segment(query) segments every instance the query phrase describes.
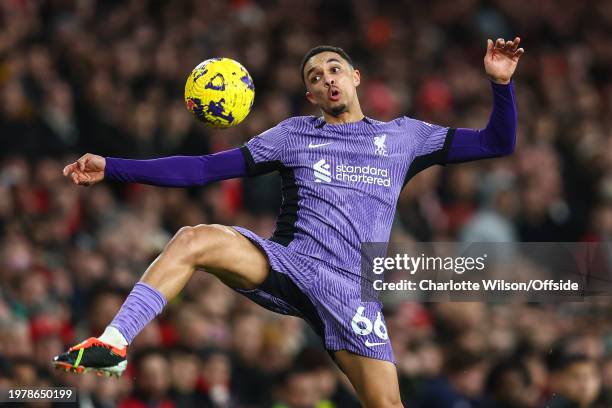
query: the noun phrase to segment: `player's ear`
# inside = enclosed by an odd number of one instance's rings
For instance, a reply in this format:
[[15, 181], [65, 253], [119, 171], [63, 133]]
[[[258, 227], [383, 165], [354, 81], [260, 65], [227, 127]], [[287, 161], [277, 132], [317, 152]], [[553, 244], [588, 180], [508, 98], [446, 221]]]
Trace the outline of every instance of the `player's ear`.
[[312, 104], [315, 105], [317, 104], [315, 99], [311, 92], [309, 91], [307, 91], [305, 95], [306, 99]]
[[353, 79], [354, 85], [355, 87], [359, 86], [360, 82], [360, 72], [358, 69], [354, 69], [353, 72]]

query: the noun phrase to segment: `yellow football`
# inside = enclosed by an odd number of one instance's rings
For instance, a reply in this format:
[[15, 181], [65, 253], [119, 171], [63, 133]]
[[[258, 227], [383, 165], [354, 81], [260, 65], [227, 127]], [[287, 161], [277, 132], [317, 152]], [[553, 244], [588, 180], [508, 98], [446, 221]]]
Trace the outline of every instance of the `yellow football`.
[[242, 122], [251, 111], [254, 101], [255, 92], [253, 80], [246, 69], [235, 60], [227, 58], [213, 58], [204, 61], [194, 68], [187, 79], [185, 87], [185, 102], [190, 112], [200, 121], [211, 127], [224, 128], [235, 126]]

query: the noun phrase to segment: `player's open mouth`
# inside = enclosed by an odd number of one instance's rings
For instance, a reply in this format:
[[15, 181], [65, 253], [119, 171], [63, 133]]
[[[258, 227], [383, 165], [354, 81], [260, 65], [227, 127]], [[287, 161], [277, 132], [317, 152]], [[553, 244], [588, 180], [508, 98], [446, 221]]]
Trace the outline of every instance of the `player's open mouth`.
[[332, 101], [336, 102], [340, 100], [340, 91], [336, 88], [330, 88], [328, 91], [328, 98]]

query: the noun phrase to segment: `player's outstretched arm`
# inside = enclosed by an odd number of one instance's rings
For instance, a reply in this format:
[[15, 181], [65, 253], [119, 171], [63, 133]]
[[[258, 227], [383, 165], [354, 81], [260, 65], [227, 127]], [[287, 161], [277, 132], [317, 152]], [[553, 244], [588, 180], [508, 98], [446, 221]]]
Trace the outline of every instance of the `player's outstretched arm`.
[[79, 185], [91, 185], [99, 182], [104, 179], [104, 172], [106, 165], [106, 159], [101, 156], [88, 153], [79, 158], [76, 162], [67, 165], [63, 170], [63, 175], [70, 178], [73, 183]]
[[499, 38], [494, 42], [490, 39], [487, 40], [487, 50], [484, 59], [484, 64], [485, 70], [491, 81], [500, 84], [509, 84], [519, 61], [524, 52], [524, 48], [519, 48], [520, 38], [516, 37], [513, 41], [509, 41]]
[[487, 50], [484, 60], [485, 70], [491, 82], [493, 94], [493, 108], [487, 126], [483, 129], [470, 129], [460, 128], [455, 131], [448, 149], [447, 163], [455, 163], [504, 156], [510, 154], [514, 151], [516, 140], [517, 115], [513, 85], [511, 79], [520, 58], [524, 52], [523, 48], [519, 48], [520, 38], [516, 37], [513, 41], [505, 41], [499, 38], [495, 43], [488, 39]]
[[247, 172], [245, 159], [241, 150], [237, 148], [213, 154], [200, 156], [174, 156], [148, 160], [138, 160], [104, 157], [88, 153], [75, 162], [66, 166], [63, 171], [64, 176], [69, 177], [74, 184], [81, 185], [91, 185], [106, 179], [124, 182], [129, 182], [171, 187], [185, 187], [201, 185], [216, 181], [245, 176]]

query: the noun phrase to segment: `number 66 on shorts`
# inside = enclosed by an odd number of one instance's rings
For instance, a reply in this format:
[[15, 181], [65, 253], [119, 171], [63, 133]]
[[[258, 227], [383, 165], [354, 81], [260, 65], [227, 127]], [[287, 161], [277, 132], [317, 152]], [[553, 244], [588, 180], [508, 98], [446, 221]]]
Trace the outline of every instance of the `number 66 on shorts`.
[[353, 331], [357, 334], [363, 336], [369, 335], [373, 331], [380, 339], [384, 340], [388, 340], [388, 335], [386, 327], [383, 321], [381, 312], [378, 310], [376, 319], [374, 323], [364, 315], [365, 307], [359, 306], [356, 313], [353, 317], [351, 324]]

